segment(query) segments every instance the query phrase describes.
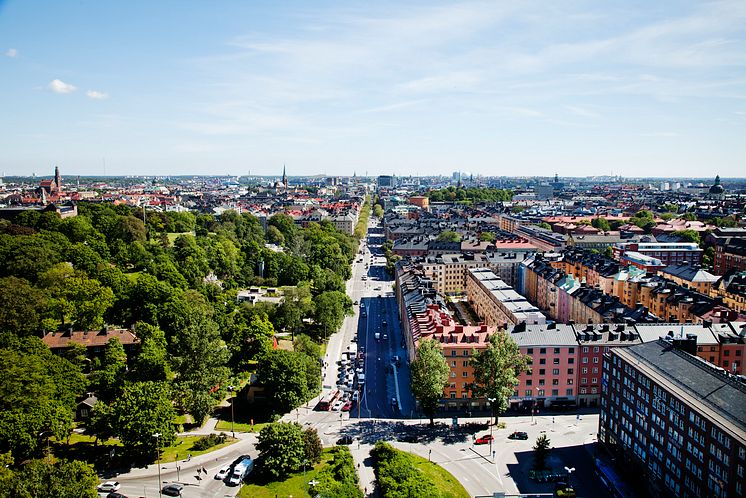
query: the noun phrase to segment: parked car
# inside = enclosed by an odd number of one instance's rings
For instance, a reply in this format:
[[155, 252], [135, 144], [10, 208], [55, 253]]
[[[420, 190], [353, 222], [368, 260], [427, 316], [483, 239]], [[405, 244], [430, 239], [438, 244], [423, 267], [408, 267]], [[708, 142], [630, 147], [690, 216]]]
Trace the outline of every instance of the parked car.
[[214, 479], [219, 480], [224, 480], [228, 475], [232, 467], [228, 466], [223, 466], [225, 467], [220, 468], [216, 474], [215, 473]]
[[357, 402], [359, 399], [359, 391], [354, 391], [352, 394], [352, 401]]
[[353, 443], [353, 437], [349, 435], [344, 435], [346, 436], [342, 436], [338, 441], [337, 439], [337, 445], [349, 445]]
[[419, 440], [418, 436], [415, 434], [404, 434], [398, 436], [397, 439], [399, 442], [403, 442], [414, 443], [418, 442]]
[[127, 496], [117, 492], [112, 492], [108, 494], [107, 493], [106, 498], [128, 498]]
[[108, 493], [117, 491], [121, 486], [119, 482], [113, 481], [108, 481], [98, 485], [97, 489], [99, 493]]
[[176, 483], [168, 484], [162, 488], [161, 492], [163, 495], [175, 497], [180, 497], [181, 493], [184, 488], [183, 484]]
[[476, 439], [475, 444], [488, 444], [495, 439], [492, 435], [487, 434], [480, 437]]
[[239, 485], [254, 468], [254, 462], [249, 456], [245, 456], [233, 467], [233, 472], [228, 482], [229, 485], [234, 486]]
[[344, 401], [340, 400], [337, 400], [332, 406], [332, 411], [339, 411], [342, 407], [344, 405]]
[[515, 432], [514, 432], [508, 436], [509, 439], [518, 440], [527, 440], [529, 435], [525, 432], [517, 431]]

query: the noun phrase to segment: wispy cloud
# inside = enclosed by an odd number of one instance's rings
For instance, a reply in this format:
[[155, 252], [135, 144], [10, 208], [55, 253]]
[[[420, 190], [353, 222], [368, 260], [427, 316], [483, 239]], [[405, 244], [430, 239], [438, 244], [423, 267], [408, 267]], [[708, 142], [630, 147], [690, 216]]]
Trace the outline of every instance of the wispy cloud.
[[571, 113], [581, 117], [590, 118], [598, 118], [602, 115], [594, 111], [583, 107], [570, 105], [565, 105], [564, 108], [571, 112]]
[[49, 83], [48, 88], [55, 93], [62, 94], [66, 94], [71, 93], [77, 90], [77, 87], [71, 84], [66, 83], [58, 79], [55, 79]]
[[14, 58], [17, 57], [18, 53], [18, 50], [14, 48], [10, 48], [5, 51], [5, 55], [8, 57]]
[[676, 132], [668, 131], [661, 131], [659, 132], [641, 133], [640, 136], [654, 138], [671, 138], [679, 136], [680, 135]]
[[98, 100], [103, 100], [108, 99], [109, 96], [108, 93], [98, 91], [94, 90], [88, 90], [86, 93], [87, 97], [91, 99]]

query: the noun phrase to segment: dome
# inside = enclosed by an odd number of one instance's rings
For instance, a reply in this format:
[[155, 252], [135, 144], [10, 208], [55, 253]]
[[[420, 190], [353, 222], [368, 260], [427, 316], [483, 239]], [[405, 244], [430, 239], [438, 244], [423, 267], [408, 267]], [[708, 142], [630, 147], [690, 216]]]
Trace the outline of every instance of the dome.
[[710, 187], [709, 192], [711, 194], [719, 194], [717, 195], [724, 193], [724, 189], [721, 184], [719, 175], [717, 175], [715, 179], [715, 183]]

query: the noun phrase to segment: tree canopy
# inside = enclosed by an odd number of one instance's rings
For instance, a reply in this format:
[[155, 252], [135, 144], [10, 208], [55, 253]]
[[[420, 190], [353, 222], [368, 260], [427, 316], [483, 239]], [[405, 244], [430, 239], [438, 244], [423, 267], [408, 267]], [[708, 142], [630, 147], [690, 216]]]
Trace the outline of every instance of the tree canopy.
[[410, 366], [411, 376], [411, 388], [414, 395], [419, 401], [423, 411], [430, 419], [430, 425], [434, 426], [434, 416], [443, 395], [443, 390], [448, 386], [450, 370], [443, 354], [439, 343], [431, 339], [422, 340], [417, 350], [417, 356]]

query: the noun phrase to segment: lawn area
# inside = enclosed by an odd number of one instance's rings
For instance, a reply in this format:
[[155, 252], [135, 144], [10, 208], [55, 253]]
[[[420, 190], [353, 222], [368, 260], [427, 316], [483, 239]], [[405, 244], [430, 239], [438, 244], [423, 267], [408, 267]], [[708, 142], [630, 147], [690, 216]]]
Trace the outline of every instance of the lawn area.
[[190, 235], [194, 236], [196, 234], [193, 232], [191, 232], [175, 233], [170, 232], [166, 234], [169, 242], [169, 245], [173, 245], [174, 242], [177, 237], [181, 235]]
[[437, 484], [442, 494], [443, 498], [469, 498], [470, 496], [463, 486], [447, 471], [439, 465], [429, 462], [427, 459], [411, 454], [413, 466], [419, 470]]
[[307, 482], [316, 479], [317, 475], [331, 459], [329, 449], [325, 449], [320, 463], [307, 469], [305, 476], [303, 471], [292, 474], [283, 481], [276, 481], [261, 485], [250, 483], [243, 486], [238, 495], [243, 498], [271, 498], [292, 496], [295, 498], [302, 498], [312, 496], [305, 491]]
[[194, 457], [206, 453], [208, 453], [232, 444], [239, 440], [234, 439], [229, 436], [225, 442], [202, 451], [192, 449], [192, 446], [196, 440], [200, 439], [203, 436], [182, 436], [178, 437], [174, 445], [161, 449], [161, 453], [160, 460], [164, 462], [170, 462], [178, 459], [183, 461], [189, 453]]
[[[241, 422], [236, 421], [234, 424], [234, 430], [237, 432], [251, 432], [252, 430], [251, 422], [247, 423]], [[216, 426], [216, 431], [223, 431], [227, 433], [231, 432], [231, 420], [219, 420]], [[263, 422], [261, 423], [255, 423], [253, 426], [253, 431], [258, 433], [263, 427], [272, 422]]]

